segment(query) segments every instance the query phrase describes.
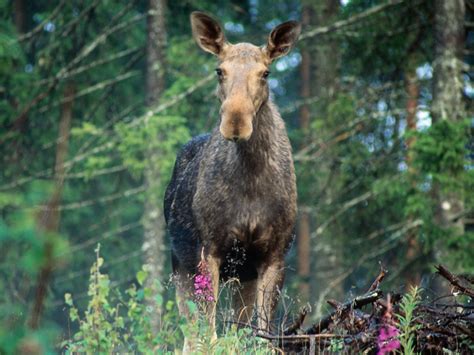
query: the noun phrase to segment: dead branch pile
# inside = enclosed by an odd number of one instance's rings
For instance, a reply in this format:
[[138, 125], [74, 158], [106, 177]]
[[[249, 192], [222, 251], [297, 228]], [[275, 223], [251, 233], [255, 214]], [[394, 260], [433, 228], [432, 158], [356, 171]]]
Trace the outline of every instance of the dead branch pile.
[[404, 344], [402, 337], [412, 335], [412, 349], [418, 353], [463, 353], [470, 354], [474, 352], [474, 279], [466, 276], [458, 276], [451, 273], [446, 267], [439, 265], [436, 272], [450, 283], [449, 293], [428, 301], [419, 301], [414, 303], [413, 317], [410, 323], [410, 334], [404, 331], [400, 318], [405, 316], [402, 304], [403, 295], [395, 293], [385, 293], [380, 289], [380, 285], [386, 274], [386, 270], [382, 269], [376, 279], [365, 294], [343, 303], [332, 300], [326, 302], [335, 309], [324, 318], [307, 328], [301, 327], [309, 310], [304, 309], [296, 316], [294, 321], [278, 334], [273, 334], [258, 332], [257, 336], [270, 340], [274, 346], [286, 352], [291, 352], [315, 354], [320, 352], [375, 353], [384, 345], [381, 341], [381, 329], [391, 326], [398, 335], [392, 338], [401, 351]]

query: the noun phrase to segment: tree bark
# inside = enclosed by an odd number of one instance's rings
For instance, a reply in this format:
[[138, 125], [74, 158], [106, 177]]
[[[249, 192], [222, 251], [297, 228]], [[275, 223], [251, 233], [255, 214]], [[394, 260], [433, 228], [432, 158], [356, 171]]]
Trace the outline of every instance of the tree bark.
[[[303, 211], [300, 215], [298, 222], [297, 251], [298, 259], [298, 265], [299, 287], [300, 297], [302, 302], [309, 302], [310, 298], [311, 253], [311, 241], [310, 216], [309, 212]], [[301, 52], [302, 58], [300, 70], [301, 80], [301, 98], [304, 100], [311, 98], [311, 53], [306, 45]], [[300, 127], [304, 135], [303, 142], [307, 142], [307, 135], [309, 130], [311, 117], [310, 108], [306, 102], [300, 109]], [[311, 7], [307, 5], [303, 5], [302, 12], [302, 24], [303, 28], [307, 28], [310, 24], [311, 16]]]
[[[340, 57], [339, 42], [324, 35], [315, 43], [312, 55], [312, 95], [317, 97], [319, 100], [312, 114], [323, 122], [319, 125], [322, 129], [314, 134], [323, 138], [332, 134], [333, 122], [328, 121], [328, 107], [330, 103], [336, 96], [339, 79]], [[318, 299], [316, 303], [316, 313], [319, 317], [324, 302], [323, 295], [330, 280], [335, 278], [340, 274], [343, 260], [340, 238], [342, 231], [338, 222], [336, 221], [320, 235], [318, 239], [314, 241], [315, 247], [319, 252], [313, 264], [316, 272], [313, 280], [317, 287], [312, 289], [312, 294], [317, 295]], [[326, 197], [319, 202], [331, 204], [330, 209], [334, 209], [339, 189], [339, 166], [337, 162], [337, 146], [336, 150], [328, 149], [325, 158], [318, 164], [318, 172], [319, 178], [317, 182], [319, 186], [318, 190]], [[326, 26], [335, 22], [340, 9], [340, 1], [325, 0], [313, 3], [314, 22], [315, 26]], [[332, 296], [337, 298], [343, 294], [342, 284], [338, 284], [331, 292]], [[316, 216], [316, 220], [323, 221], [326, 216], [322, 215]], [[320, 210], [327, 210], [325, 207]]]
[[[165, 225], [160, 192], [162, 181], [160, 174], [160, 152], [153, 145], [145, 151], [146, 165], [144, 175], [147, 190], [145, 196], [143, 221], [144, 239], [142, 248], [145, 260], [145, 269], [149, 274], [145, 285], [152, 290], [152, 298], [146, 301], [153, 310], [151, 320], [154, 330], [158, 329], [161, 311], [154, 300], [156, 295], [161, 292], [159, 282], [163, 281], [163, 272], [165, 259], [164, 246]], [[149, 0], [149, 13], [147, 24], [146, 78], [146, 104], [150, 109], [158, 104], [165, 87], [165, 57], [166, 37], [165, 18], [166, 0]], [[151, 138], [158, 140], [159, 136]]]
[[[463, 0], [453, 0], [449, 1], [435, 0], [435, 59], [433, 67], [433, 98], [432, 111], [433, 123], [444, 121], [458, 122], [465, 118], [465, 110], [462, 95], [463, 83], [462, 79], [463, 53], [465, 38], [464, 27], [465, 5]], [[464, 204], [462, 191], [444, 191], [442, 186], [436, 187], [438, 203], [437, 223], [442, 227], [453, 229], [456, 235], [464, 234], [464, 218], [456, 218], [464, 209]]]
[[[419, 88], [415, 68], [412, 64], [409, 58], [405, 76], [405, 89], [407, 97], [406, 105], [407, 117], [406, 115], [407, 129], [407, 133], [412, 133], [416, 131], [417, 119], [416, 115], [419, 96]], [[420, 256], [421, 250], [418, 239], [418, 228], [413, 228], [408, 231], [406, 237], [407, 243], [406, 262], [409, 266], [406, 270], [406, 287], [408, 291], [413, 286], [419, 285], [421, 278], [421, 269], [416, 266], [416, 259]], [[415, 138], [413, 136], [406, 139], [406, 159], [410, 185], [411, 183], [413, 189], [417, 188], [415, 178], [416, 174], [416, 170], [413, 164], [413, 146], [415, 142]], [[414, 216], [408, 216], [408, 220], [414, 220]]]
[[[75, 90], [73, 84], [68, 84], [65, 89], [64, 94], [65, 101], [62, 106], [62, 111], [59, 124], [57, 145], [56, 149], [55, 172], [55, 184], [52, 196], [47, 204], [40, 213], [38, 223], [40, 230], [45, 233], [57, 233], [59, 229], [60, 216], [60, 212], [58, 208], [61, 200], [63, 189], [65, 173], [65, 168], [64, 164], [67, 157], [73, 108], [73, 102]], [[54, 266], [53, 251], [54, 246], [51, 241], [46, 241], [44, 249], [45, 256], [44, 263], [39, 272], [37, 281], [35, 298], [29, 324], [32, 329], [37, 329], [39, 325], [45, 302], [48, 287]]]
[[13, 4], [14, 20], [16, 29], [19, 34], [22, 34], [26, 32], [26, 11], [25, 0], [14, 0]]

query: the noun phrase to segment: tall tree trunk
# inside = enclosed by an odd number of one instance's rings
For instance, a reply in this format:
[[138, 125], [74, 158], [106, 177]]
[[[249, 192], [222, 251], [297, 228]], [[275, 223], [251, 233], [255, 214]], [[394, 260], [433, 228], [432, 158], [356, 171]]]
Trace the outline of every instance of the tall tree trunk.
[[[433, 123], [445, 120], [453, 122], [458, 122], [465, 118], [465, 110], [462, 95], [463, 83], [462, 79], [463, 53], [465, 37], [464, 29], [465, 7], [464, 0], [453, 0], [449, 1], [435, 0], [435, 59], [433, 67], [433, 98], [432, 111]], [[444, 191], [442, 186], [437, 186], [438, 209], [437, 222], [441, 227], [452, 228], [457, 236], [464, 233], [464, 220], [460, 216], [464, 208], [462, 191]]]
[[[55, 184], [52, 197], [39, 215], [39, 222], [38, 220], [39, 229], [46, 233], [57, 233], [59, 229], [60, 216], [60, 212], [58, 208], [61, 200], [63, 189], [65, 173], [65, 168], [64, 164], [67, 156], [69, 143], [71, 121], [72, 119], [73, 102], [75, 90], [73, 84], [68, 84], [64, 92], [64, 102], [62, 106], [62, 111], [59, 124], [54, 174], [55, 180]], [[45, 252], [44, 263], [39, 272], [37, 282], [35, 299], [29, 323], [30, 327], [34, 329], [38, 328], [44, 306], [45, 299], [47, 294], [47, 288], [50, 280], [54, 265], [53, 254], [53, 246], [51, 241], [45, 241]]]
[[[28, 15], [25, 0], [14, 0], [13, 5], [14, 21], [16, 29], [19, 35], [26, 33], [27, 25], [26, 20]], [[28, 114], [24, 111], [13, 123], [13, 128], [18, 131], [22, 133], [27, 129]], [[20, 154], [21, 140], [16, 140], [13, 144], [12, 151], [14, 152], [13, 156], [14, 158], [13, 163], [16, 164], [15, 160], [19, 158]], [[12, 105], [16, 108], [20, 108], [22, 104], [15, 99], [12, 99]]]
[[[407, 117], [406, 115], [407, 129], [407, 133], [412, 133], [416, 131], [417, 120], [416, 116], [419, 96], [419, 88], [417, 79], [415, 66], [408, 59], [408, 63], [405, 76], [405, 89], [407, 97], [406, 105]], [[408, 230], [406, 237], [407, 241], [406, 261], [407, 265], [405, 270], [406, 282], [407, 288], [418, 285], [421, 280], [421, 269], [417, 267], [416, 259], [420, 257], [421, 250], [418, 239], [418, 228]], [[416, 170], [413, 164], [413, 146], [415, 142], [414, 137], [412, 136], [407, 138], [406, 143], [406, 159], [410, 184], [411, 184], [413, 189], [417, 188], [415, 178], [416, 174]], [[413, 216], [409, 216], [408, 219], [413, 221]]]
[[[314, 46], [314, 50], [312, 54], [312, 95], [316, 96], [319, 100], [313, 113], [317, 117], [322, 121], [320, 125], [321, 131], [314, 133], [323, 139], [332, 135], [331, 131], [334, 123], [327, 120], [329, 103], [335, 98], [339, 79], [340, 57], [339, 42], [329, 37], [321, 37]], [[318, 253], [313, 264], [315, 268], [315, 282], [318, 288], [311, 293], [317, 295], [316, 310], [317, 316], [321, 315], [322, 307], [324, 300], [330, 291], [331, 297], [337, 298], [343, 294], [341, 283], [329, 289], [328, 285], [330, 281], [336, 279], [341, 272], [342, 254], [339, 242], [342, 231], [337, 220], [314, 241]], [[335, 151], [331, 148], [326, 150], [326, 156], [318, 164], [319, 186], [318, 190], [324, 193], [325, 198], [317, 202], [322, 204], [327, 203], [334, 204], [337, 199], [337, 194], [339, 190], [338, 165], [334, 163], [337, 158]], [[340, 1], [325, 0], [312, 4], [314, 16], [313, 23], [318, 26], [326, 26], [335, 22], [340, 8]], [[320, 215], [315, 217], [320, 225], [328, 215]], [[328, 208], [322, 208], [319, 210], [328, 210]], [[335, 210], [332, 206], [329, 210]]]
[[14, 0], [13, 4], [14, 20], [16, 29], [19, 34], [22, 34], [26, 32], [26, 11], [25, 0]]
[[[160, 153], [155, 147], [150, 147], [146, 152], [146, 164], [144, 175], [147, 191], [145, 197], [143, 221], [144, 239], [142, 248], [144, 253], [145, 263], [145, 268], [148, 273], [147, 285], [152, 291], [153, 296], [148, 302], [153, 311], [152, 316], [152, 326], [157, 330], [159, 323], [161, 310], [156, 305], [154, 301], [156, 294], [160, 293], [159, 282], [163, 280], [163, 273], [165, 257], [164, 246], [165, 225], [161, 198], [159, 193], [162, 181], [160, 174]], [[165, 87], [165, 55], [166, 37], [165, 18], [166, 0], [149, 0], [149, 9], [150, 13], [148, 17], [147, 28], [146, 79], [146, 104], [150, 109], [158, 104]]]
[[[297, 248], [298, 262], [299, 289], [301, 301], [308, 303], [310, 295], [311, 250], [311, 241], [310, 216], [308, 211], [301, 211], [298, 222]], [[304, 101], [311, 97], [311, 57], [309, 49], [305, 46], [301, 52], [302, 59], [300, 68], [301, 82], [301, 97]], [[303, 142], [308, 141], [307, 136], [310, 125], [311, 114], [309, 105], [306, 103], [301, 106], [300, 113], [300, 127], [304, 135]], [[311, 15], [311, 9], [308, 5], [304, 5], [302, 9], [302, 25], [304, 29], [310, 25]]]

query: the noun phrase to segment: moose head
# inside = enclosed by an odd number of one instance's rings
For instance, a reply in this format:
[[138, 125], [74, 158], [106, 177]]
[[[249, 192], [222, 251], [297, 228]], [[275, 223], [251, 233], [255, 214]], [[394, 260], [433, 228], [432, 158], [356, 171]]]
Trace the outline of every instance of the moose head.
[[191, 21], [193, 35], [197, 43], [204, 51], [214, 54], [218, 59], [218, 64], [216, 72], [219, 83], [218, 95], [222, 103], [220, 111], [221, 118], [220, 131], [224, 138], [235, 142], [248, 140], [251, 136], [254, 128], [254, 122], [261, 107], [269, 98], [268, 78], [270, 73], [269, 68], [270, 64], [276, 59], [287, 54], [296, 42], [301, 30], [300, 24], [295, 21], [290, 21], [280, 24], [271, 31], [266, 45], [260, 47], [247, 43], [232, 44], [226, 41], [222, 28], [217, 21], [210, 16], [202, 12], [192, 12]]

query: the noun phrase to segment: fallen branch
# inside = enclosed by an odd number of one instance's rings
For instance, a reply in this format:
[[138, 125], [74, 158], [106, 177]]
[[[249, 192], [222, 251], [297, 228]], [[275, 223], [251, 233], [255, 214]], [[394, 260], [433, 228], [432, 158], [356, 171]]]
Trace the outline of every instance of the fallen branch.
[[283, 334], [286, 335], [290, 335], [295, 334], [298, 329], [300, 329], [309, 310], [307, 307], [303, 307], [298, 316], [296, 320], [289, 326], [284, 330]]
[[341, 316], [338, 320], [344, 319], [350, 310], [359, 309], [365, 306], [373, 303], [382, 297], [383, 295], [382, 291], [378, 290], [374, 290], [345, 303], [337, 310], [331, 313], [310, 327], [305, 330], [304, 334], [318, 334], [329, 327], [331, 323], [333, 323], [336, 315], [340, 314]]
[[[299, 312], [293, 323], [280, 334], [273, 334], [252, 327], [255, 336], [268, 340], [284, 352], [304, 352], [309, 354], [334, 352], [334, 345], [343, 346], [343, 353], [372, 353], [378, 350], [379, 344], [380, 328], [385, 324], [387, 311], [394, 315], [404, 315], [403, 309], [400, 304], [403, 298], [402, 294], [390, 292], [386, 299], [382, 298], [383, 294], [379, 288], [388, 271], [381, 266], [380, 272], [366, 293], [342, 304], [336, 300], [326, 300], [335, 310], [305, 330], [301, 328], [308, 311], [305, 307]], [[413, 333], [414, 337], [413, 350], [417, 353], [444, 352], [449, 351], [455, 353], [471, 353], [474, 343], [474, 312], [471, 304], [463, 304], [452, 292], [449, 296], [438, 297], [424, 303], [419, 303], [414, 306], [415, 319], [413, 321], [417, 326]], [[463, 284], [464, 276], [458, 276], [453, 274], [445, 267], [441, 265], [437, 267], [439, 274], [446, 278], [455, 288], [464, 294], [470, 296], [474, 293], [472, 289]], [[439, 299], [451, 298], [452, 303], [444, 303], [440, 305], [436, 303]], [[368, 305], [373, 305], [370, 313], [365, 312], [360, 309]], [[392, 327], [400, 327], [395, 318]]]
[[446, 279], [458, 290], [462, 293], [471, 297], [472, 298], [474, 298], [474, 290], [466, 286], [462, 285], [460, 278], [450, 272], [447, 268], [440, 264], [436, 267], [437, 271], [437, 273]]

